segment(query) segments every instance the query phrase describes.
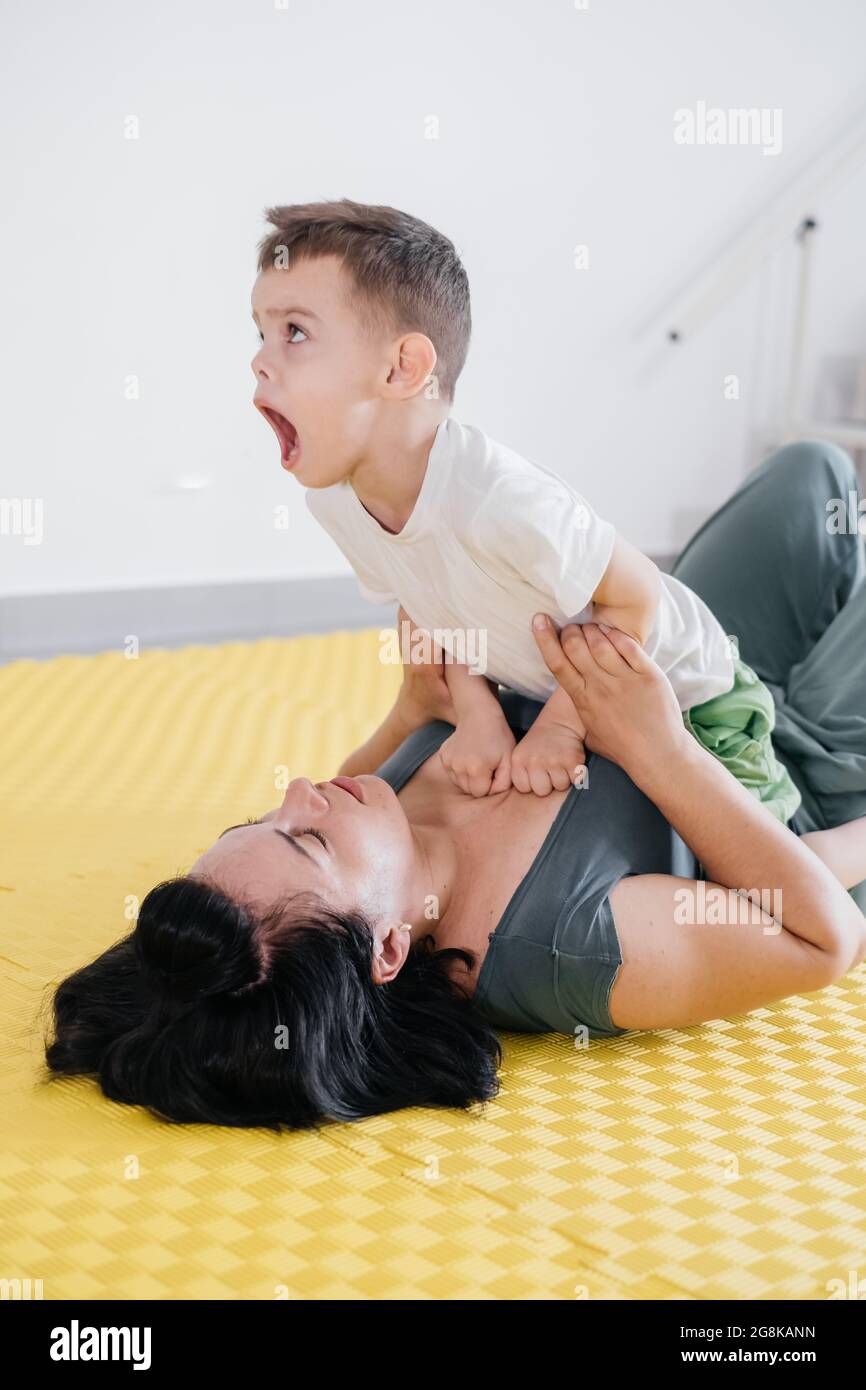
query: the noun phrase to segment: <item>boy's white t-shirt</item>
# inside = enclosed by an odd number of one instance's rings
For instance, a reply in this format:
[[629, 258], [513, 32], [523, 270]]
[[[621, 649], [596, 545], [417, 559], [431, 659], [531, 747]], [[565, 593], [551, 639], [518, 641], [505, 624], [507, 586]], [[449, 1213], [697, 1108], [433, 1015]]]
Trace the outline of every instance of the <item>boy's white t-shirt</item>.
[[[400, 603], [418, 626], [428, 630], [452, 657], [533, 699], [545, 701], [557, 686], [539, 652], [530, 629], [533, 613], [549, 612], [557, 624], [591, 620], [591, 598], [610, 562], [616, 529], [596, 514], [587, 501], [554, 472], [529, 461], [476, 428], [447, 417], [439, 424], [417, 501], [402, 531], [389, 533], [362, 504], [349, 480], [306, 492], [307, 507], [341, 549], [357, 574], [361, 594], [375, 603]], [[723, 629], [704, 602], [681, 582], [663, 572], [658, 614], [644, 648], [668, 675], [683, 710], [731, 689], [734, 677], [732, 653]]]

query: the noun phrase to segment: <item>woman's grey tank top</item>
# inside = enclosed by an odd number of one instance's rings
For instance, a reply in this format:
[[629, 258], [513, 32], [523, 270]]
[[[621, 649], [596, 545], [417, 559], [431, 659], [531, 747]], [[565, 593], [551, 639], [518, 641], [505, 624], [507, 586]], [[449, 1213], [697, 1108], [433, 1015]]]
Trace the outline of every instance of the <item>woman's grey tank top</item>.
[[[575, 1033], [583, 1027], [591, 1039], [623, 1034], [610, 1020], [608, 999], [622, 957], [608, 896], [620, 879], [633, 874], [665, 873], [694, 879], [703, 876], [699, 862], [658, 810], [617, 765], [591, 753], [587, 755], [588, 785], [570, 788], [528, 872], [518, 884], [494, 932], [480, 970], [474, 1004], [494, 1027], [514, 1031]], [[375, 772], [398, 791], [453, 731], [454, 725], [438, 719], [414, 731]], [[503, 687], [498, 687], [499, 701], [518, 740], [543, 706]]]

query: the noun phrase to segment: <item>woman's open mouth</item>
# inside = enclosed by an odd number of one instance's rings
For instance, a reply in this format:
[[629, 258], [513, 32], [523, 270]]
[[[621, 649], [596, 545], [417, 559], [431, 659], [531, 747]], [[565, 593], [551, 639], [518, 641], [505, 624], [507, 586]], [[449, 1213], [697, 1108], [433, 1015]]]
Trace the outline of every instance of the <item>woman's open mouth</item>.
[[283, 415], [271, 407], [257, 403], [258, 408], [270, 423], [280, 442], [281, 452], [281, 464], [284, 469], [291, 470], [297, 462], [300, 454], [300, 446], [298, 432], [291, 422]]

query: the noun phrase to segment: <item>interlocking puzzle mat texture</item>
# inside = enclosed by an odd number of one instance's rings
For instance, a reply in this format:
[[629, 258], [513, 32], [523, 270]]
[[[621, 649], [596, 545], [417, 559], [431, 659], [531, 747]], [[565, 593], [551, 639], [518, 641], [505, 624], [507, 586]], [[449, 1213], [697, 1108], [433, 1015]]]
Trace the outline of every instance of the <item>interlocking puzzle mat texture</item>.
[[866, 1274], [866, 975], [862, 966], [836, 987], [702, 1027], [626, 1036], [579, 1051], [568, 1036], [506, 1034], [501, 1096], [472, 1114], [417, 1109], [297, 1135], [165, 1124], [143, 1112], [107, 1101], [90, 1078], [44, 1082], [42, 1043], [52, 986], [129, 929], [124, 905], [165, 876], [184, 870], [225, 825], [272, 807], [275, 765], [318, 779], [332, 776], [348, 750], [368, 736], [395, 698], [400, 671], [379, 662], [378, 629], [313, 637], [166, 650], [14, 662], [0, 669], [3, 745], [0, 796], [3, 1141], [0, 1156], [0, 1278], [41, 1279], [44, 1298], [365, 1299], [820, 1299]]

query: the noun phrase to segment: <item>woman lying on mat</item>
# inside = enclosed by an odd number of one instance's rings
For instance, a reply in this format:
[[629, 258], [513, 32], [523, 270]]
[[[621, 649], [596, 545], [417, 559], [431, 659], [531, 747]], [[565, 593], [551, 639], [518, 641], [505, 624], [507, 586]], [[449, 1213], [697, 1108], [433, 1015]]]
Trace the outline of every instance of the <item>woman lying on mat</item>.
[[[455, 714], [441, 666], [407, 666], [395, 707], [366, 745], [348, 758], [334, 781], [292, 780], [281, 805], [250, 823], [228, 828], [185, 875], [158, 884], [143, 899], [135, 931], [64, 981], [55, 994], [55, 1035], [46, 1052], [54, 1074], [95, 1074], [106, 1096], [178, 1121], [301, 1128], [416, 1106], [468, 1106], [495, 1096], [501, 1052], [495, 1028], [568, 1033], [579, 1047], [632, 1030], [683, 1028], [740, 1013], [839, 981], [866, 957], [866, 919], [848, 890], [866, 879], [866, 567], [860, 535], [830, 531], [824, 521], [831, 501], [858, 488], [848, 456], [829, 444], [788, 445], [766, 460], [688, 544], [674, 571], [711, 606], [777, 703], [773, 747], [797, 784], [803, 803], [785, 827], [688, 733], [668, 679], [633, 639], [593, 624], [535, 631], [542, 656], [587, 728], [587, 783], [540, 797], [510, 788], [479, 799], [459, 791], [436, 756]], [[498, 698], [517, 737], [542, 706], [500, 686]]]

